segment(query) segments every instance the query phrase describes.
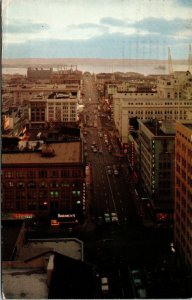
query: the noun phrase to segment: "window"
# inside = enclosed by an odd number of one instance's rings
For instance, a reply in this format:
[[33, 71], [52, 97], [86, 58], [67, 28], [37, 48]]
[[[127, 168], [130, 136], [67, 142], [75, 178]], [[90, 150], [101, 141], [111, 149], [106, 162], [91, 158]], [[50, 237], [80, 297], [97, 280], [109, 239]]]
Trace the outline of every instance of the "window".
[[58, 171], [54, 171], [56, 170], [52, 171], [51, 172], [50, 178], [51, 177], [58, 177]]
[[47, 183], [45, 182], [41, 182], [40, 184], [40, 188], [47, 188]]
[[5, 178], [13, 178], [14, 176], [14, 172], [10, 170], [11, 171], [4, 171], [3, 173]]
[[61, 177], [66, 178], [64, 177], [69, 177], [70, 175], [69, 169], [63, 169], [61, 172]]
[[27, 177], [30, 178], [35, 178], [36, 176], [36, 172], [34, 171], [28, 171], [27, 173]]
[[55, 198], [59, 197], [59, 192], [57, 191], [50, 191], [50, 194], [51, 198]]
[[47, 171], [46, 170], [43, 170], [39, 171], [39, 178], [47, 178]]
[[28, 183], [28, 187], [31, 188], [35, 188], [36, 187], [36, 183], [31, 181], [31, 182]]
[[59, 187], [59, 183], [57, 182], [51, 182], [50, 185], [53, 189], [54, 188]]
[[25, 186], [24, 182], [18, 182], [17, 185], [18, 188], [24, 188]]
[[25, 173], [24, 172], [19, 170], [20, 171], [16, 171], [16, 177], [19, 178], [24, 178], [25, 177]]

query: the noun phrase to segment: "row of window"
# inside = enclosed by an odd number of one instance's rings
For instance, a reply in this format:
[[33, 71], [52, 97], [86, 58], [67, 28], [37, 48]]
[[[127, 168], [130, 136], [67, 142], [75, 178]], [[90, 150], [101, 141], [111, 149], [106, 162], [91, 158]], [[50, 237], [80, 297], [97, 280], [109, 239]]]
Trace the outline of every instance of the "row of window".
[[37, 171], [35, 170], [31, 170], [31, 171], [23, 169], [24, 170], [3, 170], [3, 177], [8, 178], [15, 178], [13, 177], [20, 178], [59, 178], [78, 177], [84, 177], [84, 173], [83, 170], [76, 169], [72, 170], [71, 169], [53, 170], [48, 170], [50, 171], [44, 170]]
[[[192, 143], [192, 140], [188, 137], [182, 133], [178, 130], [177, 133], [177, 135], [181, 137], [190, 143]], [[189, 149], [189, 151], [188, 156], [189, 154], [191, 158], [192, 156], [192, 150]], [[178, 138], [177, 141], [178, 145], [181, 145], [181, 142]]]
[[[161, 101], [157, 102], [151, 101], [153, 102], [139, 102], [133, 101], [135, 102], [126, 102], [127, 105], [134, 106], [166, 106], [164, 105], [169, 106], [178, 106], [178, 102], [163, 102]], [[184, 102], [181, 100], [180, 99], [179, 105], [182, 106], [190, 106], [192, 105], [191, 102]], [[136, 98], [135, 100], [137, 100]]]
[[35, 191], [24, 191], [26, 190], [19, 191], [17, 190], [15, 195], [13, 190], [8, 190], [3, 193], [3, 203], [7, 201], [10, 199], [14, 200], [15, 199], [21, 199], [19, 198], [26, 199], [32, 199], [47, 198], [45, 199], [54, 198], [64, 198], [62, 197], [69, 199], [79, 197], [81, 196], [81, 191], [79, 190], [73, 190], [69, 192], [56, 190], [46, 191], [39, 191], [39, 193], [38, 193]]
[[70, 184], [69, 182], [52, 182], [48, 183], [46, 182], [42, 182], [38, 183], [34, 181], [26, 182], [21, 181], [17, 182], [16, 183], [12, 181], [7, 181], [9, 182], [5, 182], [2, 186], [10, 188], [12, 187], [25, 188], [25, 187], [32, 188], [42, 188], [44, 189], [49, 187], [54, 188], [62, 187], [63, 188], [67, 189], [75, 187], [81, 187], [83, 183], [79, 182], [74, 183]]
[[[37, 202], [33, 202], [29, 201], [26, 203], [27, 202], [23, 201], [24, 202], [18, 201], [14, 204], [10, 201], [7, 201], [5, 206], [5, 209], [12, 210], [16, 210], [14, 209], [21, 210], [41, 210], [54, 209], [52, 208], [59, 209], [75, 209], [74, 204], [73, 204], [69, 201], [61, 201], [61, 202], [54, 200], [55, 201], [50, 201], [50, 203], [49, 203], [45, 201], [36, 203]], [[76, 205], [79, 205], [79, 203], [76, 203]], [[77, 202], [79, 202], [78, 200]]]

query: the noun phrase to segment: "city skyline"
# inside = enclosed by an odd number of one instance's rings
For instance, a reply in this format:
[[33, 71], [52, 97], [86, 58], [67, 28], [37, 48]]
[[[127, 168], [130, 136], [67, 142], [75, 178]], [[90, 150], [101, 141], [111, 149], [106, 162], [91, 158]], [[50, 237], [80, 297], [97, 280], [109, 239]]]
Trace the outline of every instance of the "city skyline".
[[125, 1], [115, 0], [111, 1], [107, 0], [94, 2], [85, 0], [69, 1], [63, 1], [59, 0], [53, 1], [39, 1], [33, 0], [27, 1], [19, 0], [9, 1], [2, 2], [3, 58], [55, 58], [59, 57], [68, 58], [101, 58], [122, 59], [126, 58], [135, 59], [167, 59], [167, 48], [170, 47], [174, 59], [186, 59], [188, 55], [188, 46], [191, 42], [192, 34], [192, 27], [191, 20], [192, 6], [190, 1], [170, 0], [151, 1], [149, 0], [131, 2], [130, 0]]

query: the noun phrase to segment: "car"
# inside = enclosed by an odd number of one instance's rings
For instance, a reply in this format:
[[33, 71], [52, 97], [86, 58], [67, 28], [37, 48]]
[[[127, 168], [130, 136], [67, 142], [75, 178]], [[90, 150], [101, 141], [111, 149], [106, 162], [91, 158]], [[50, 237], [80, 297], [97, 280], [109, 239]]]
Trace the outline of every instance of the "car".
[[134, 285], [138, 287], [138, 286], [142, 286], [142, 282], [140, 278], [134, 278], [133, 276], [133, 281]]
[[147, 298], [147, 293], [145, 288], [139, 288], [137, 291], [138, 297], [139, 299], [143, 299]]
[[97, 224], [100, 225], [104, 224], [103, 223], [103, 219], [102, 216], [99, 216], [97, 220]]
[[114, 175], [117, 176], [119, 175], [119, 172], [116, 170], [114, 170]]
[[141, 277], [140, 270], [136, 269], [132, 269], [134, 270], [131, 270], [131, 272], [133, 283], [136, 287], [142, 287], [143, 284], [142, 283]]
[[107, 174], [110, 175], [112, 175], [112, 171], [109, 169], [108, 171], [107, 169]]
[[118, 218], [117, 213], [111, 213], [111, 218], [112, 222], [118, 222]]
[[105, 213], [104, 215], [104, 219], [106, 223], [109, 223], [111, 221], [110, 214], [109, 213]]
[[103, 277], [102, 279], [101, 277], [101, 289], [103, 293], [105, 293], [109, 291], [108, 278], [107, 277]]

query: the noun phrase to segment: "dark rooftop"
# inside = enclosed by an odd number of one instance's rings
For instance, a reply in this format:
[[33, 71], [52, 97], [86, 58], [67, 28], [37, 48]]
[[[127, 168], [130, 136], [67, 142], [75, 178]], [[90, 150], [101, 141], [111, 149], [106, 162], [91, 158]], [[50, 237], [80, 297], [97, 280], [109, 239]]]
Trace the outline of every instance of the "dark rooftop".
[[156, 136], [175, 136], [175, 123], [167, 122], [160, 122], [156, 120], [151, 120], [153, 121], [144, 122], [144, 125]]
[[2, 232], [1, 230], [2, 238], [2, 261], [8, 261], [13, 259], [14, 250], [16, 242], [22, 226], [23, 222], [24, 221], [18, 220], [5, 220], [7, 221], [2, 220]]
[[92, 272], [92, 267], [85, 263], [65, 256], [58, 253], [56, 253], [54, 257], [54, 269], [52, 275], [51, 281], [48, 298], [51, 299], [94, 299], [95, 287], [94, 280]]

